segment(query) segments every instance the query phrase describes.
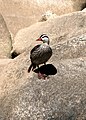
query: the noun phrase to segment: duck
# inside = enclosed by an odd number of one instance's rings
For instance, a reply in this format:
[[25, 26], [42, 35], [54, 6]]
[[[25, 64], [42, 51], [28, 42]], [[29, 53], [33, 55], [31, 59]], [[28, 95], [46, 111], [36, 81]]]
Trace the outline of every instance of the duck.
[[43, 64], [46, 65], [46, 63], [50, 58], [52, 55], [52, 48], [48, 45], [50, 44], [50, 40], [48, 36], [46, 34], [42, 34], [36, 41], [42, 41], [42, 43], [37, 45], [30, 51], [30, 55], [31, 65], [29, 67], [28, 72], [32, 71], [31, 70], [31, 68], [33, 72], [35, 68], [38, 67], [39, 69], [39, 65]]

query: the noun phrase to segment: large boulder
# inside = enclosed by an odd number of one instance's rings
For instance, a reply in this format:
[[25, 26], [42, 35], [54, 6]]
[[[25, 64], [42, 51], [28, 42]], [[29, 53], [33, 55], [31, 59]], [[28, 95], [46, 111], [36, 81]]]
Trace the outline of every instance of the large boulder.
[[86, 6], [86, 0], [31, 0], [33, 1], [27, 0], [9, 0], [11, 1], [7, 0], [0, 0], [0, 10], [4, 16], [8, 26], [13, 35], [15, 35], [18, 30], [25, 27], [29, 26], [34, 23], [37, 22], [46, 11], [50, 10], [54, 13], [58, 15], [66, 14], [71, 12], [78, 11], [79, 11], [85, 8]]
[[[27, 28], [21, 29], [16, 35], [14, 39], [13, 50], [14, 51], [19, 54], [20, 53], [21, 53], [30, 46], [34, 47], [34, 44], [36, 44], [38, 43], [34, 41], [43, 33], [47, 33], [50, 38], [51, 44], [52, 45], [54, 41], [54, 44], [56, 40], [56, 44], [60, 44], [60, 41], [68, 42], [65, 40], [72, 41], [73, 39], [77, 39], [77, 40], [82, 43], [81, 44], [85, 42], [85, 41], [81, 42], [82, 41], [79, 41], [79, 38], [83, 36], [84, 34], [84, 38], [86, 36], [86, 32], [84, 31], [86, 31], [85, 26], [86, 28], [86, 12], [77, 12], [73, 13], [65, 15], [50, 19], [48, 21], [44, 22], [39, 22]], [[33, 43], [33, 46], [32, 45]], [[83, 45], [84, 47], [84, 44]], [[73, 51], [73, 48], [72, 49]]]
[[23, 1], [17, 0], [10, 0], [12, 1], [6, 0], [7, 1], [3, 0], [3, 1], [0, 0], [1, 3], [0, 4], [1, 5], [0, 10], [2, 14], [3, 14], [9, 28], [13, 35], [14, 36], [19, 29], [29, 26], [34, 23], [40, 20], [40, 19], [42, 15], [43, 14], [47, 11], [50, 10], [54, 13], [60, 15], [66, 13], [72, 12], [73, 10], [73, 8], [71, 0], [68, 0], [68, 2], [65, 0], [63, 3], [63, 0], [60, 1], [54, 0], [54, 3], [53, 0], [49, 1], [51, 0], [46, 1], [48, 0], [31, 0], [33, 1], [25, 0], [21, 0]]
[[6, 24], [2, 15], [0, 13], [0, 58], [10, 58], [11, 56], [12, 42], [10, 32], [9, 32]]
[[86, 57], [84, 58], [69, 59], [61, 60], [57, 63], [56, 54], [53, 53], [53, 56], [48, 63], [49, 63], [53, 64], [56, 68], [57, 70], [57, 74], [49, 77], [49, 79], [43, 80], [44, 79], [39, 79], [37, 78], [37, 74], [33, 72], [29, 73], [27, 71], [30, 64], [28, 57], [29, 55], [25, 52], [15, 59], [6, 65], [5, 65], [0, 73], [0, 119], [3, 120], [9, 120], [7, 119], [17, 120], [21, 119], [28, 120], [59, 120], [59, 119], [63, 120], [67, 120], [72, 119], [77, 120], [75, 119], [81, 120], [86, 118], [86, 83]]
[[[66, 34], [59, 32], [64, 36], [58, 35], [59, 33], [55, 34], [53, 30], [50, 28], [53, 32], [50, 32], [50, 35], [53, 35], [52, 45], [51, 45], [53, 52], [53, 54], [51, 58], [48, 62], [48, 64], [52, 64], [57, 69], [57, 73], [54, 75], [50, 75], [48, 79], [38, 79], [38, 77], [37, 73], [33, 72], [28, 73], [28, 68], [30, 64], [30, 55], [28, 54], [31, 47], [28, 46], [29, 48], [26, 47], [26, 51], [14, 59], [5, 61], [5, 60], [0, 62], [0, 115], [0, 119], [3, 120], [7, 120], [11, 119], [16, 120], [22, 119], [27, 120], [37, 120], [35, 119], [42, 120], [56, 120], [60, 119], [63, 120], [76, 119], [81, 120], [86, 118], [86, 93], [85, 95], [86, 87], [86, 83], [85, 85], [86, 79], [86, 39], [85, 30], [86, 32], [85, 23], [77, 23], [78, 28], [75, 25], [75, 31], [72, 31], [72, 27], [68, 28], [69, 29], [64, 32], [72, 33], [67, 35]], [[61, 27], [62, 32], [66, 27], [65, 25], [65, 28]], [[71, 27], [74, 24], [76, 23], [72, 23]], [[57, 22], [57, 17], [56, 19], [56, 24]], [[82, 29], [77, 29], [79, 28], [84, 28]], [[57, 39], [57, 35], [59, 36], [59, 37]], [[65, 15], [66, 19], [68, 18]], [[44, 23], [40, 23], [40, 24], [44, 24], [45, 22]], [[55, 26], [52, 28], [55, 29]], [[35, 39], [35, 35], [33, 35], [34, 37]], [[50, 68], [47, 69], [50, 70]], [[52, 19], [51, 22], [52, 24]]]
[[[75, 12], [77, 13], [73, 13], [54, 18], [48, 18], [50, 19], [44, 22], [39, 22], [27, 28], [20, 30], [16, 36], [14, 42], [13, 49], [13, 53], [17, 55], [20, 53], [22, 53], [14, 59], [0, 59], [0, 120], [55, 120], [85, 120], [86, 118], [86, 63], [86, 12]], [[55, 75], [51, 75], [52, 73], [50, 75], [47, 79], [38, 79], [38, 75], [37, 73], [32, 71], [28, 74], [28, 68], [30, 64], [30, 55], [29, 53], [32, 48], [37, 42], [35, 44], [35, 39], [39, 37], [41, 33], [45, 33], [49, 35], [51, 42], [50, 46], [51, 45], [53, 52], [53, 54], [51, 58], [47, 63], [48, 65], [52, 65], [56, 68], [57, 72]], [[47, 67], [48, 71], [54, 72], [53, 69], [48, 68]], [[14, 3], [19, 2], [20, 4], [20, 0], [18, 0]], [[5, 0], [1, 1], [0, 0], [1, 4]], [[10, 1], [8, 0], [7, 1], [10, 3]], [[3, 31], [4, 35], [6, 34]], [[75, 1], [79, 2], [78, 0]], [[5, 6], [8, 7], [10, 6]]]
[[85, 7], [86, 9], [86, 0], [71, 0], [73, 3], [73, 8], [78, 11], [80, 11], [84, 9]]

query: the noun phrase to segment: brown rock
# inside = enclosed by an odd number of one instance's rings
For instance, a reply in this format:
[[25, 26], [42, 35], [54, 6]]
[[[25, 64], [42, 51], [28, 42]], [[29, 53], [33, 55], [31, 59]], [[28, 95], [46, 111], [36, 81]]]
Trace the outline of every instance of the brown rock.
[[16, 34], [19, 29], [29, 26], [41, 19], [42, 13], [43, 15], [46, 11], [50, 10], [54, 13], [58, 15], [66, 14], [72, 12], [79, 11], [85, 8], [86, 6], [86, 0], [47, 0], [49, 1], [45, 0], [31, 0], [33, 1], [25, 0], [21, 0], [23, 1], [18, 0], [14, 1], [16, 0], [10, 0], [12, 1], [6, 0], [0, 0], [0, 7], [1, 5], [0, 10], [2, 14], [3, 14], [8, 26], [10, 31], [12, 32], [13, 36]]
[[21, 0], [15, 1], [16, 0], [8, 1], [10, 0], [4, 1], [5, 0], [1, 1], [1, 5], [0, 9], [2, 14], [3, 14], [8, 26], [10, 31], [12, 32], [13, 36], [16, 34], [19, 29], [29, 26], [36, 22], [40, 20], [42, 15], [43, 14], [47, 11], [50, 10], [54, 13], [60, 15], [66, 13], [72, 12], [73, 11], [73, 7], [70, 5], [72, 4], [71, 0], [68, 0], [68, 2], [64, 1], [63, 3], [63, 0], [60, 1], [54, 0], [54, 3], [53, 0], [49, 1], [44, 0], [40, 1], [42, 0], [36, 1], [38, 0], [33, 0], [31, 1], [27, 0], [19, 1]]
[[82, 11], [86, 12], [86, 8], [85, 7]]
[[27, 53], [24, 53], [12, 61], [7, 65], [5, 65], [0, 73], [0, 118], [8, 120], [9, 119], [20, 120], [18, 119], [33, 120], [39, 119], [37, 120], [52, 119], [56, 119], [56, 120], [60, 118], [63, 120], [68, 120], [69, 118], [74, 119], [79, 119], [81, 120], [86, 118], [86, 110], [85, 106], [86, 94], [85, 95], [86, 87], [86, 83], [85, 85], [86, 79], [86, 58], [71, 59], [61, 60], [61, 61], [57, 63], [56, 55], [53, 54], [53, 56], [49, 62], [50, 63], [54, 65], [57, 69], [57, 74], [53, 76], [50, 76], [50, 78], [45, 80], [37, 78], [37, 74], [32, 72], [30, 73], [27, 72], [28, 66], [29, 64], [28, 57]]
[[39, 22], [43, 22], [48, 20], [49, 19], [56, 18], [58, 16], [56, 14], [51, 11], [47, 11], [47, 12], [43, 14], [41, 20], [40, 18]]
[[84, 9], [85, 7], [86, 9], [86, 0], [71, 0], [73, 3], [73, 8], [78, 11], [80, 11]]
[[[78, 36], [83, 36], [81, 35], [86, 33], [81, 31], [84, 31], [86, 26], [85, 22], [86, 20], [86, 13], [84, 12], [76, 12], [74, 13], [69, 14], [54, 18], [55, 19], [51, 19], [45, 22], [40, 22], [33, 25], [27, 28], [20, 30], [15, 37], [13, 47], [13, 51], [16, 51], [17, 53], [21, 53], [30, 46], [34, 47], [32, 45], [32, 44], [36, 44], [34, 42], [42, 33], [46, 33], [50, 37], [51, 43], [51, 44], [56, 41], [57, 42], [56, 44], [61, 41], [65, 41], [66, 40], [71, 41], [71, 37], [75, 36], [74, 35], [74, 34], [78, 34], [76, 36], [76, 40]], [[79, 31], [79, 35], [78, 33], [77, 31]], [[37, 41], [36, 43], [37, 44]]]
[[[83, 26], [83, 29], [78, 30], [76, 27], [76, 32], [73, 31], [65, 37], [65, 36], [60, 37], [59, 39], [55, 39], [52, 43], [53, 54], [51, 58], [48, 62], [50, 64], [54, 65], [58, 72], [54, 75], [50, 75], [48, 79], [44, 80], [42, 79], [38, 79], [38, 77], [37, 73], [32, 72], [28, 73], [28, 68], [30, 64], [28, 50], [26, 47], [26, 51], [16, 58], [12, 60], [7, 62], [2, 60], [3, 64], [0, 64], [0, 71], [1, 69], [0, 76], [0, 119], [5, 120], [12, 119], [17, 120], [21, 119], [30, 120], [36, 120], [36, 119], [41, 120], [48, 119], [53, 120], [51, 119], [57, 120], [61, 118], [63, 120], [76, 119], [74, 120], [79, 119], [81, 120], [86, 118], [86, 110], [85, 105], [86, 97], [85, 93], [86, 89], [86, 56], [86, 37], [85, 33], [86, 30]], [[81, 56], [85, 56], [85, 57], [81, 57]], [[70, 30], [71, 32], [71, 27]], [[57, 36], [52, 36], [55, 37]]]
[[[53, 19], [49, 19], [48, 21], [44, 22], [40, 22], [31, 26], [28, 28], [23, 29], [19, 31], [15, 38], [14, 46], [13, 47], [13, 51], [15, 51], [15, 53], [23, 53], [14, 59], [0, 59], [0, 119], [3, 120], [20, 120], [18, 119], [25, 120], [85, 120], [86, 118], [86, 13], [84, 12], [75, 12], [77, 13], [73, 13], [66, 15], [61, 16]], [[53, 54], [51, 58], [47, 63], [48, 65], [51, 64], [57, 69], [57, 73], [55, 75], [51, 75], [46, 79], [38, 79], [38, 77], [37, 73], [31, 71], [30, 73], [27, 72], [30, 64], [30, 58], [29, 53], [30, 49], [38, 42], [34, 43], [35, 39], [39, 37], [41, 33], [45, 33], [49, 35], [51, 41], [51, 45], [53, 52]], [[47, 69], [52, 72], [52, 69], [48, 68]], [[16, 1], [20, 3], [20, 0]], [[7, 0], [9, 3], [11, 2]], [[78, 0], [75, 1], [79, 2]]]
[[9, 32], [5, 22], [1, 14], [0, 15], [0, 58], [10, 58], [11, 57], [11, 53], [12, 45], [11, 36]]

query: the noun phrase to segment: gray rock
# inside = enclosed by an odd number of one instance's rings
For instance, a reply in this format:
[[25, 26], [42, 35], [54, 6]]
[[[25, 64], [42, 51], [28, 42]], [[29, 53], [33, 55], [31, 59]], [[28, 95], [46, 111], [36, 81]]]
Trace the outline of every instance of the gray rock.
[[3, 14], [9, 28], [9, 29], [13, 35], [14, 36], [17, 32], [19, 30], [25, 27], [32, 25], [32, 24], [37, 22], [40, 18], [41, 20], [41, 15], [45, 13], [46, 11], [50, 10], [54, 13], [58, 15], [68, 14], [69, 13], [82, 10], [83, 9], [86, 7], [86, 0], [63, 0], [65, 1], [61, 0], [31, 0], [33, 1], [25, 0], [10, 0], [12, 1], [6, 0], [7, 1], [3, 0], [0, 0], [0, 10], [2, 14]]
[[[52, 76], [50, 76], [50, 78], [45, 80], [41, 79], [40, 80], [38, 79], [36, 74], [34, 72], [32, 76], [33, 77], [29, 77], [23, 72], [25, 66], [25, 72], [26, 70], [25, 64], [27, 63], [24, 61], [20, 63], [23, 64], [23, 68], [19, 68], [19, 66], [14, 70], [14, 68], [9, 72], [12, 72], [11, 75], [11, 81], [12, 81], [9, 85], [7, 89], [9, 88], [9, 86], [12, 86], [14, 80], [17, 76], [17, 79], [14, 81], [18, 84], [16, 86], [15, 84], [15, 90], [13, 86], [12, 89], [9, 89], [10, 91], [5, 94], [5, 96], [0, 99], [0, 119], [2, 120], [6, 120], [10, 119], [15, 120], [59, 120], [77, 120], [75, 119], [82, 120], [82, 119], [85, 120], [86, 118], [86, 85], [86, 58], [72, 59], [67, 60], [63, 60], [57, 63], [57, 60], [54, 58], [53, 62], [50, 63], [54, 64], [58, 71], [56, 75]], [[19, 85], [18, 80], [20, 79], [21, 79], [20, 82], [22, 83], [22, 78], [24, 82], [25, 81], [21, 86], [20, 88]], [[15, 78], [12, 77], [13, 71], [14, 71], [15, 77]], [[19, 73], [21, 72], [22, 69], [22, 77]], [[7, 74], [9, 75], [11, 73]], [[19, 79], [18, 79], [18, 77], [19, 75]], [[6, 93], [6, 88], [5, 91]]]
[[[0, 119], [3, 120], [10, 120], [8, 119], [15, 120], [65, 120], [85, 120], [86, 118], [86, 90], [86, 57], [82, 57], [74, 59], [64, 59], [58, 60], [58, 54], [58, 50], [59, 49], [54, 49], [54, 45], [53, 48], [53, 55], [49, 61], [48, 63], [49, 63], [53, 64], [56, 68], [58, 73], [54, 75], [50, 75], [49, 79], [44, 80], [42, 79], [38, 79], [37, 74], [33, 72], [29, 73], [27, 72], [28, 68], [28, 65], [30, 65], [28, 53], [28, 51], [25, 52], [15, 59], [10, 62], [6, 65], [5, 65], [0, 73], [0, 101]], [[73, 47], [75, 43], [73, 43], [70, 40], [69, 43], [72, 43], [72, 48]], [[80, 45], [80, 42], [78, 45], [76, 40], [76, 46]], [[67, 44], [68, 47], [71, 44]], [[69, 47], [66, 48], [69, 49]], [[57, 47], [58, 48], [58, 44]]]
[[0, 13], [0, 58], [10, 58], [11, 56], [12, 43], [11, 36], [9, 32], [6, 24], [4, 20], [4, 19]]
[[57, 42], [56, 44], [56, 41], [53, 45], [53, 52], [56, 57], [56, 58], [58, 61], [62, 59], [70, 59], [82, 57], [86, 57], [86, 35], [81, 33], [80, 31], [78, 34], [79, 35], [73, 35], [70, 39], [66, 40], [65, 39], [66, 38], [61, 38], [59, 39], [63, 39], [65, 40], [63, 41]]
[[39, 21], [39, 22], [43, 22], [48, 20], [51, 19], [56, 18], [58, 16], [56, 14], [51, 11], [48, 11], [44, 13]]
[[[86, 120], [86, 13], [84, 12], [75, 12], [77, 13], [73, 13], [61, 16], [53, 19], [54, 20], [50, 19], [49, 20], [45, 22], [41, 22], [27, 28], [20, 30], [15, 38], [15, 42], [13, 48], [17, 53], [22, 53], [14, 59], [12, 60], [8, 59], [4, 59], [0, 60], [0, 120]], [[47, 64], [51, 64], [54, 65], [58, 72], [54, 75], [50, 75], [48, 78], [44, 79], [38, 79], [38, 77], [37, 73], [33, 72], [28, 73], [28, 68], [30, 64], [30, 58], [29, 52], [32, 48], [34, 43], [34, 41], [41, 33], [45, 33], [49, 35], [51, 41], [51, 45], [53, 52], [53, 54], [51, 58], [48, 62]], [[82, 2], [81, 0], [77, 0], [77, 3]], [[20, 0], [16, 1], [20, 3]], [[4, 34], [7, 32], [3, 32]], [[7, 2], [10, 3], [10, 1]], [[84, 0], [82, 1], [85, 2]]]
[[[49, 19], [48, 21], [44, 22], [39, 22], [29, 27], [19, 30], [19, 31], [16, 35], [14, 39], [13, 50], [14, 51], [18, 52], [16, 53], [21, 53], [28, 48], [33, 45], [34, 41], [42, 34], [45, 33], [50, 37], [51, 45], [57, 41], [56, 45], [57, 44], [61, 41], [65, 41], [72, 38], [72, 37], [74, 38], [75, 33], [76, 35], [76, 39], [78, 39], [78, 36], [82, 36], [82, 34], [86, 34], [84, 31], [86, 31], [85, 29], [86, 25], [86, 13], [84, 12], [77, 12], [73, 13], [61, 16], [55, 17], [57, 18]], [[37, 42], [36, 43], [37, 45]]]

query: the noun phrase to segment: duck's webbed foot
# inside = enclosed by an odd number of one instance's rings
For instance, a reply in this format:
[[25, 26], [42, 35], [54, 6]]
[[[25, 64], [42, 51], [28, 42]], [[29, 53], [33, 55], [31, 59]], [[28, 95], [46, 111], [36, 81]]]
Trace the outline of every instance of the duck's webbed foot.
[[49, 76], [45, 74], [43, 74], [39, 72], [38, 74], [38, 78], [41, 79], [46, 79], [47, 78], [48, 80]]

